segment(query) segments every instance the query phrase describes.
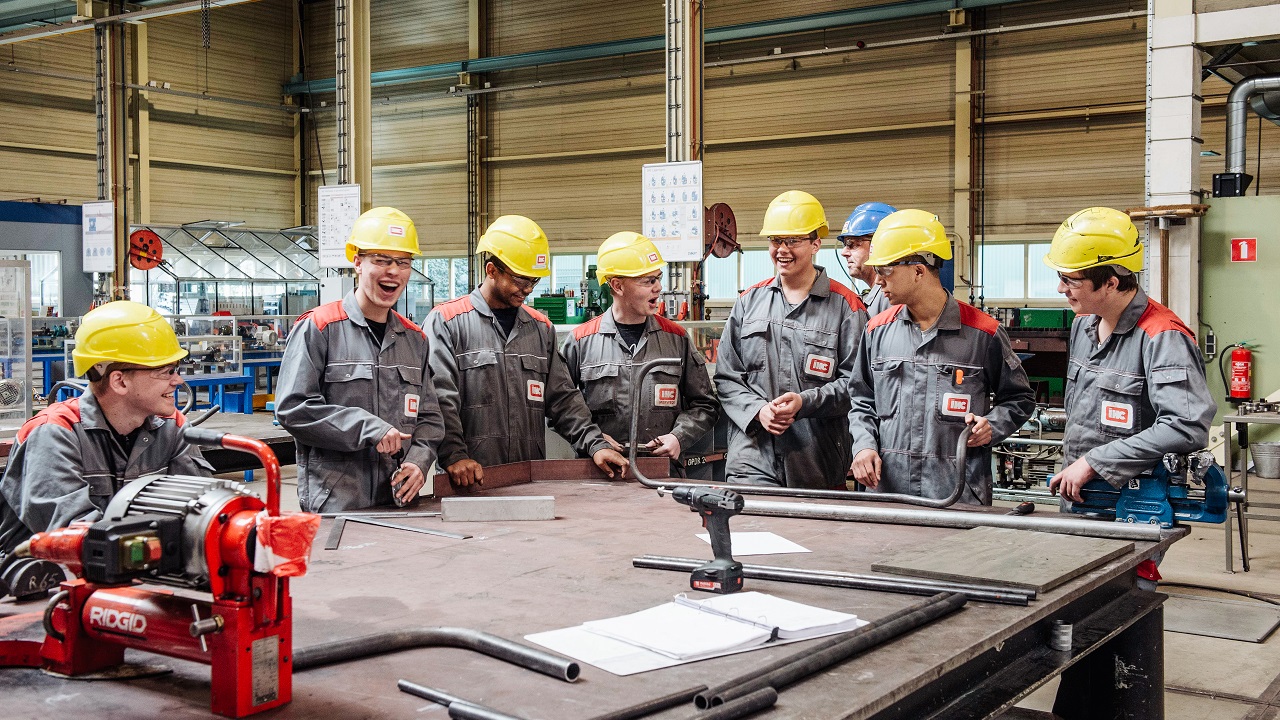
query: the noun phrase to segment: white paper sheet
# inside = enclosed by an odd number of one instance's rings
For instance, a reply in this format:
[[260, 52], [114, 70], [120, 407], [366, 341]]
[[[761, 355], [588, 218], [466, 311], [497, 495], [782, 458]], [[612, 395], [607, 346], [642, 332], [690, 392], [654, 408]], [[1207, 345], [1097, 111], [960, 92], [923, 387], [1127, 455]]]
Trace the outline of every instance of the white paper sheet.
[[[811, 550], [772, 532], [733, 532], [731, 536], [732, 550], [734, 556], [762, 555], [796, 553], [807, 553]], [[698, 534], [698, 538], [710, 544], [710, 534]]]

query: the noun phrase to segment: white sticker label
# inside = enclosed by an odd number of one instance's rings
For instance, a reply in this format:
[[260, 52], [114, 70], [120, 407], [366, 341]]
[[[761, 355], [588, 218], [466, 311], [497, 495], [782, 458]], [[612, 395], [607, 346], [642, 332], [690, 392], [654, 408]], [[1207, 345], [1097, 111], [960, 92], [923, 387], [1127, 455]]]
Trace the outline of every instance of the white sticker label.
[[544, 398], [544, 382], [535, 380], [527, 380], [527, 399], [531, 401], [542, 402]]
[[655, 252], [650, 252], [647, 256], [648, 262], [653, 263], [657, 263], [661, 262], [659, 255]]
[[387, 235], [395, 237], [404, 237], [406, 233], [405, 228], [399, 225], [388, 225], [387, 230]]
[[1126, 403], [1102, 402], [1100, 421], [1102, 425], [1116, 428], [1133, 429], [1133, 406]]
[[674, 384], [655, 384], [654, 389], [655, 390], [654, 401], [655, 407], [677, 407], [678, 403], [678, 386]]
[[418, 414], [420, 396], [416, 394], [406, 394], [404, 405], [404, 415], [408, 417], [412, 417], [416, 418]]
[[808, 374], [828, 379], [833, 376], [835, 367], [835, 359], [831, 357], [827, 357], [811, 354], [807, 356], [805, 364], [805, 370]]
[[945, 393], [942, 398], [941, 412], [943, 415], [957, 417], [965, 417], [970, 411], [970, 395], [951, 393]]
[[545, 269], [548, 267], [547, 254], [537, 254], [535, 257], [535, 261], [533, 267], [535, 269]]

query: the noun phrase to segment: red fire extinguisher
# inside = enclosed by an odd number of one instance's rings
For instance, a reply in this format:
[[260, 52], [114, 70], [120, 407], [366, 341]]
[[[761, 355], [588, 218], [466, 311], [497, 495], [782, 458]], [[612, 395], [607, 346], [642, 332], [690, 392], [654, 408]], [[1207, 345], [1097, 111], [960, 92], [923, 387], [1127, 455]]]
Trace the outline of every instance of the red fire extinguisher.
[[1235, 400], [1248, 400], [1252, 394], [1251, 378], [1252, 358], [1252, 351], [1246, 347], [1238, 346], [1232, 350], [1230, 357], [1231, 371], [1229, 385], [1229, 398]]

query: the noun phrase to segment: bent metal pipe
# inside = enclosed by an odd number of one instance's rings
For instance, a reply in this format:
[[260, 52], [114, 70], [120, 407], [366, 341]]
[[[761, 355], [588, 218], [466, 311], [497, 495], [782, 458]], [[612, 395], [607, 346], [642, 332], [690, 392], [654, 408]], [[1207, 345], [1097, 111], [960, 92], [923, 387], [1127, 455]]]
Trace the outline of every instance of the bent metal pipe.
[[[955, 488], [947, 498], [936, 499], [903, 494], [777, 487], [779, 486], [730, 483], [708, 483], [685, 481], [654, 480], [646, 476], [637, 465], [640, 403], [633, 403], [631, 414], [629, 460], [632, 471], [642, 485], [662, 492], [684, 486], [703, 486], [713, 484], [717, 487], [729, 488], [743, 495], [760, 495], [786, 497], [903, 503], [932, 508], [946, 508], [956, 503], [963, 493], [966, 481], [967, 442], [972, 430], [972, 425], [966, 425], [958, 438], [956, 450], [957, 475]], [[655, 367], [679, 365], [682, 361], [671, 358], [657, 358], [635, 367], [632, 373], [632, 387], [640, 387], [643, 380]]]

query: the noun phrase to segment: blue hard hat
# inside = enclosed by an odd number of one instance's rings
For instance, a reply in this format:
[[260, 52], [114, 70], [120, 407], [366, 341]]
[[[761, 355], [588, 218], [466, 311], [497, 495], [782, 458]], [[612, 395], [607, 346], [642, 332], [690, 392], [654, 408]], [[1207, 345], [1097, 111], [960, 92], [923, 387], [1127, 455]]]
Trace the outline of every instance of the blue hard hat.
[[873, 235], [880, 222], [890, 214], [896, 212], [896, 208], [885, 203], [877, 202], [868, 202], [857, 206], [849, 216], [845, 222], [838, 238]]

